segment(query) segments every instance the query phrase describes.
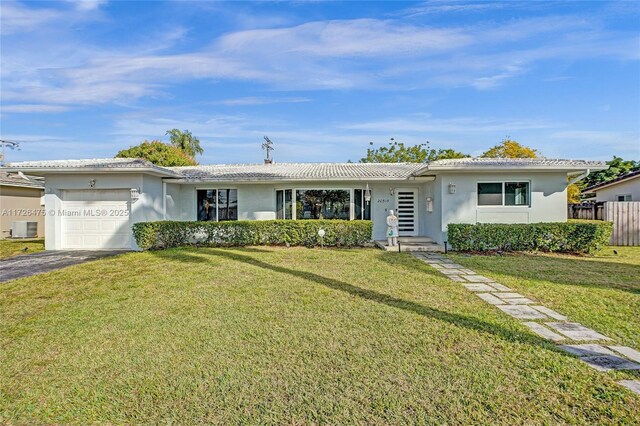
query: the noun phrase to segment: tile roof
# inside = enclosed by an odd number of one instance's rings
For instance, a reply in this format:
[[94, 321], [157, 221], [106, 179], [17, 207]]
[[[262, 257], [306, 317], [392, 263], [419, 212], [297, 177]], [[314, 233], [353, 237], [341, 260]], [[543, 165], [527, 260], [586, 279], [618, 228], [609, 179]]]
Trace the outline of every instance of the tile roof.
[[576, 160], [538, 158], [463, 158], [461, 159], [447, 159], [434, 161], [429, 164], [429, 168], [432, 169], [443, 166], [468, 168], [466, 167], [531, 167], [538, 167], [561, 168], [565, 167], [574, 168], [580, 168], [599, 167], [607, 168], [606, 163], [601, 161]]
[[169, 168], [157, 166], [147, 160], [132, 158], [103, 158], [101, 159], [58, 160], [30, 161], [9, 163], [6, 168], [10, 169], [33, 170], [52, 169], [50, 170], [63, 169], [149, 169], [170, 174], [174, 174]]
[[185, 179], [204, 180], [225, 180], [250, 181], [273, 180], [351, 180], [356, 179], [383, 180], [406, 179], [423, 168], [425, 164], [405, 163], [275, 163], [273, 164], [252, 164], [208, 165], [189, 167], [176, 167], [171, 169], [182, 175]]
[[30, 172], [80, 170], [109, 169], [118, 170], [135, 169], [154, 172], [169, 177], [187, 180], [218, 181], [258, 181], [281, 180], [401, 180], [433, 171], [460, 170], [521, 169], [534, 170], [562, 170], [607, 169], [605, 162], [577, 160], [535, 159], [468, 158], [433, 161], [429, 164], [417, 163], [284, 163], [262, 164], [231, 164], [203, 165], [183, 167], [160, 167], [142, 159], [108, 158], [104, 159], [37, 161], [12, 163], [6, 169]]
[[609, 181], [600, 183], [586, 188], [581, 192], [585, 193], [590, 192], [601, 188], [613, 184], [638, 176], [640, 176], [640, 170], [636, 170], [623, 175], [617, 177]]
[[43, 189], [45, 184], [40, 180], [32, 176], [26, 176], [25, 175], [26, 179], [20, 176], [16, 173], [10, 173], [0, 172], [0, 185], [32, 188], [36, 188]]

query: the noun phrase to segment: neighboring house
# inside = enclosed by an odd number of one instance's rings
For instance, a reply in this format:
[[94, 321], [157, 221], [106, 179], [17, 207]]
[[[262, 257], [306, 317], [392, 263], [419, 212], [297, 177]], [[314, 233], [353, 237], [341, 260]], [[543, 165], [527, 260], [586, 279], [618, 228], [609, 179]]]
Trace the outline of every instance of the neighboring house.
[[582, 192], [589, 200], [598, 202], [615, 201], [640, 201], [640, 169], [618, 177], [610, 181], [598, 184], [585, 188]]
[[36, 235], [40, 237], [44, 236], [44, 218], [42, 202], [42, 197], [44, 193], [44, 184], [42, 179], [31, 176], [27, 176], [20, 173], [7, 173], [0, 170], [0, 239], [6, 238], [11, 236], [13, 227], [15, 222], [30, 222], [36, 225], [28, 225], [30, 231], [35, 226]]
[[208, 165], [189, 167], [159, 167], [141, 159], [109, 159], [25, 162], [12, 164], [6, 169], [45, 176], [46, 246], [48, 250], [79, 249], [137, 248], [131, 234], [131, 225], [136, 222], [163, 220], [261, 220], [274, 219], [311, 220], [321, 218], [335, 218], [352, 220], [369, 219], [373, 221], [373, 239], [385, 239], [387, 210], [395, 209], [399, 218], [401, 236], [427, 236], [440, 243], [447, 240], [447, 224], [487, 222], [516, 223], [567, 221], [566, 188], [571, 179], [581, 178], [588, 172], [607, 168], [605, 162], [539, 159], [476, 159], [437, 160], [429, 164], [337, 163], [319, 163]]

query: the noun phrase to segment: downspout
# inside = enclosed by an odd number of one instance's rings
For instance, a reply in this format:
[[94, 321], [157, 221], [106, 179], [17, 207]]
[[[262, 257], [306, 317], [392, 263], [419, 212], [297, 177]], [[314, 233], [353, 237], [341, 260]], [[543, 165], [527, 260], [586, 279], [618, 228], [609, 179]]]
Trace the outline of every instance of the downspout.
[[586, 171], [580, 174], [569, 181], [567, 185], [571, 185], [584, 178], [590, 174], [590, 169], [586, 169]]

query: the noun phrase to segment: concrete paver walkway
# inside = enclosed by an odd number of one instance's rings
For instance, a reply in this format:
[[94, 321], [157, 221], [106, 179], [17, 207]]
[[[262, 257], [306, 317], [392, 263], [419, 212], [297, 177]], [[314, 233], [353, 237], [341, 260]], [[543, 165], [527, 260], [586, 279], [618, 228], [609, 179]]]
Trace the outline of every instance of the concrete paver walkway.
[[20, 255], [4, 259], [0, 259], [0, 282], [4, 282], [15, 279], [34, 275], [47, 272], [113, 255], [124, 253], [126, 250], [84, 251], [47, 251], [29, 254]]
[[[567, 317], [553, 310], [539, 304], [534, 300], [518, 293], [505, 286], [464, 267], [437, 253], [412, 253], [415, 257], [424, 262], [453, 281], [459, 283], [485, 301], [518, 320], [528, 320], [522, 323], [536, 334], [543, 338], [559, 344], [558, 348], [579, 357], [586, 364], [599, 371], [620, 370], [640, 370], [640, 352], [630, 347], [612, 345], [607, 347], [592, 342], [604, 342], [612, 340], [608, 337], [578, 323], [569, 321]], [[640, 395], [640, 380], [623, 380], [617, 383]], [[592, 343], [573, 344], [571, 341]]]

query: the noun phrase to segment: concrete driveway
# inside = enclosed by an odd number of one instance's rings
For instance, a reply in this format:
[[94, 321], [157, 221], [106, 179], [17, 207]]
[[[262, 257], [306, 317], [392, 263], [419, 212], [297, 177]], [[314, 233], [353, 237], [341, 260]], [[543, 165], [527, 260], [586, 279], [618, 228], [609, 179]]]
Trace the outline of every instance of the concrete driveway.
[[4, 282], [18, 278], [26, 277], [39, 274], [90, 261], [127, 252], [126, 250], [86, 251], [47, 251], [30, 254], [19, 255], [5, 259], [0, 259], [0, 282]]

